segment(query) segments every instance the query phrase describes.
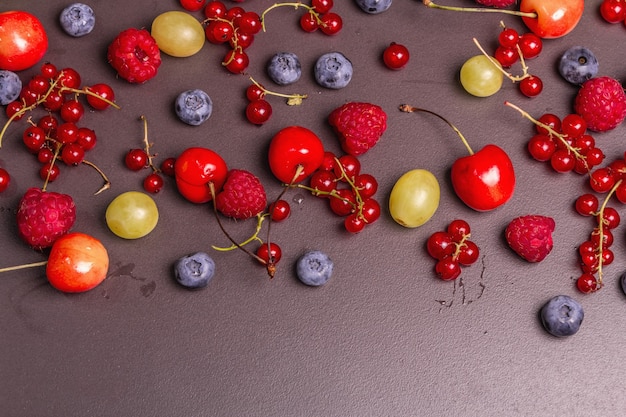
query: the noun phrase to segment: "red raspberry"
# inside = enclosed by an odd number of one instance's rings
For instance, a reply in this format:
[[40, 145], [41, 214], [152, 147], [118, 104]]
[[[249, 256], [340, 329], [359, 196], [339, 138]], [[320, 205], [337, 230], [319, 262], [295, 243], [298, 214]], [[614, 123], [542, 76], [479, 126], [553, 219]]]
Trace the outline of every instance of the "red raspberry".
[[329, 116], [328, 121], [338, 135], [343, 151], [351, 155], [356, 156], [363, 154], [376, 144], [386, 129], [387, 116], [381, 107], [370, 103], [350, 102], [333, 110]]
[[266, 194], [263, 186], [258, 178], [253, 174], [244, 170], [233, 169], [229, 171], [226, 181], [221, 191], [216, 196], [215, 203], [218, 211], [222, 213], [223, 215], [237, 219], [247, 219], [255, 216], [264, 210], [267, 203]]
[[505, 8], [510, 6], [516, 3], [517, 0], [476, 0], [477, 3], [484, 6], [499, 8]]
[[620, 125], [626, 116], [626, 95], [622, 86], [619, 81], [610, 77], [603, 77], [593, 78], [584, 82], [579, 90], [575, 100], [575, 110], [587, 123], [588, 129], [599, 132], [611, 130]]
[[38, 188], [30, 188], [21, 199], [17, 214], [17, 219], [19, 236], [28, 244], [35, 249], [40, 250], [52, 246], [56, 239], [68, 232], [74, 224], [76, 217], [76, 209], [72, 197], [66, 194], [44, 191]]
[[505, 231], [505, 237], [510, 247], [521, 257], [529, 262], [540, 262], [549, 254], [552, 249], [553, 245], [552, 233], [555, 227], [555, 223], [553, 219], [549, 217], [538, 215], [526, 215], [514, 219], [510, 222]]
[[154, 77], [161, 63], [160, 51], [155, 40], [147, 30], [130, 28], [121, 32], [108, 47], [108, 52], [107, 57], [108, 61], [118, 73], [120, 77], [131, 83], [142, 83]]

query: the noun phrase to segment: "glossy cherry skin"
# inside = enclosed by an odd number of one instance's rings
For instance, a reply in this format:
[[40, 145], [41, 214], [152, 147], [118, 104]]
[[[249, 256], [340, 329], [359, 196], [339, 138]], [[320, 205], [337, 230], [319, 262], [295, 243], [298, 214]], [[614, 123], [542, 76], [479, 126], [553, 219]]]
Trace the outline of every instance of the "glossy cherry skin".
[[0, 13], [0, 69], [12, 71], [19, 71], [27, 69], [33, 66], [40, 61], [48, 50], [48, 38], [45, 30], [40, 20], [36, 17], [28, 12], [11, 10]]
[[191, 147], [183, 151], [176, 160], [174, 165], [176, 184], [179, 192], [188, 200], [195, 203], [204, 203], [211, 201], [212, 197], [210, 184], [213, 184], [215, 193], [219, 192], [225, 182], [228, 169], [226, 164], [220, 155], [210, 149], [199, 147]]
[[516, 180], [513, 164], [506, 152], [496, 145], [489, 144], [473, 154], [456, 160], [451, 168], [451, 176], [453, 188], [460, 199], [468, 206], [477, 211], [487, 211], [492, 210], [504, 204], [510, 199], [514, 192]]
[[52, 246], [46, 267], [46, 276], [53, 287], [61, 291], [71, 293], [85, 292], [98, 286], [106, 277], [109, 265], [109, 257], [106, 249], [99, 240], [89, 235], [81, 233], [69, 233], [58, 238]]
[[323, 145], [318, 136], [309, 129], [299, 126], [289, 126], [279, 131], [271, 140], [268, 155], [270, 169], [277, 179], [286, 184], [300, 182], [319, 168], [324, 160], [324, 150]]
[[521, 17], [528, 28], [539, 37], [548, 39], [553, 38], [558, 38], [564, 36], [573, 30], [581, 19], [584, 8], [584, 0], [521, 0], [519, 9], [523, 12], [533, 12], [537, 14], [537, 18]]

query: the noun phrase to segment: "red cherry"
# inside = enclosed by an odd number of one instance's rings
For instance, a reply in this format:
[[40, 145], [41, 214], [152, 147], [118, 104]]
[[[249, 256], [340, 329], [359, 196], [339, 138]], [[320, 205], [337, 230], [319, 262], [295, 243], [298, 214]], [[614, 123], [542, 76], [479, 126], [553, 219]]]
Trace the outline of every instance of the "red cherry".
[[410, 57], [408, 49], [403, 45], [393, 42], [383, 51], [383, 61], [386, 66], [390, 69], [394, 70], [398, 70], [406, 66], [408, 62]]
[[533, 14], [537, 17], [522, 17], [523, 22], [533, 33], [542, 38], [558, 38], [566, 35], [574, 29], [582, 17], [584, 8], [584, 0], [568, 0], [556, 1], [534, 0], [521, 0], [519, 4], [519, 10], [523, 12], [528, 12]]
[[268, 157], [270, 168], [275, 177], [284, 183], [288, 184], [293, 183], [298, 183], [318, 169], [324, 160], [324, 150], [323, 145], [318, 136], [309, 129], [299, 126], [290, 126], [280, 130], [277, 134], [274, 135], [270, 142]]
[[186, 149], [177, 157], [175, 165], [175, 174], [176, 184], [179, 191], [185, 198], [194, 203], [205, 203], [212, 200], [211, 184], [217, 194], [226, 180], [228, 169], [226, 164], [220, 155], [210, 149], [199, 147], [192, 147]]

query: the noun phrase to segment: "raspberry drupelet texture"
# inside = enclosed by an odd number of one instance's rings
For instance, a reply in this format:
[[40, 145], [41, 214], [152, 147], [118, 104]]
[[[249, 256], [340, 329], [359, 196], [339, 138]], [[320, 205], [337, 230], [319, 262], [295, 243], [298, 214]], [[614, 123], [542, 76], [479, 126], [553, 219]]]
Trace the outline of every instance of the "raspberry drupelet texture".
[[626, 117], [626, 95], [620, 82], [610, 77], [604, 76], [591, 79], [583, 83], [576, 96], [574, 105], [576, 113], [583, 117], [587, 124], [588, 129], [598, 132], [602, 132], [614, 129], [623, 122]]
[[112, 41], [108, 48], [107, 57], [108, 61], [117, 72], [120, 77], [131, 83], [143, 83], [156, 76], [159, 67], [161, 63], [160, 51], [155, 40], [146, 29], [141, 29], [129, 28], [119, 33], [117, 37]]
[[333, 127], [339, 138], [343, 151], [351, 155], [357, 156], [365, 153], [375, 145], [385, 131], [387, 126], [387, 115], [381, 107], [370, 103], [356, 102], [349, 102], [332, 111], [328, 118], [329, 124]]
[[550, 253], [553, 247], [553, 242], [552, 233], [555, 228], [555, 223], [553, 219], [547, 216], [535, 215], [525, 215], [514, 219], [510, 222], [505, 231], [505, 237], [510, 247], [521, 257], [529, 262], [540, 262]]
[[229, 173], [221, 192], [217, 194], [215, 201], [217, 210], [225, 216], [241, 220], [253, 217], [260, 213], [265, 209], [267, 202], [266, 193], [262, 184], [258, 178], [253, 174], [245, 170], [233, 169]]

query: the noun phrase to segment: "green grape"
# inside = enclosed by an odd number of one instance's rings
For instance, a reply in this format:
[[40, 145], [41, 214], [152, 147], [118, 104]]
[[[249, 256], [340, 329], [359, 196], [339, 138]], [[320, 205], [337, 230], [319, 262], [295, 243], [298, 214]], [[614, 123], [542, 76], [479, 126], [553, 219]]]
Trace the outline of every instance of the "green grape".
[[176, 57], [187, 57], [195, 54], [201, 50], [205, 42], [205, 32], [200, 22], [190, 14], [180, 11], [169, 11], [159, 15], [152, 21], [151, 34], [161, 51], [169, 55]]
[[504, 75], [501, 70], [500, 64], [496, 61], [492, 61], [486, 56], [481, 54], [468, 59], [463, 65], [460, 71], [460, 81], [464, 88], [468, 93], [478, 97], [487, 97], [492, 95], [499, 91], [502, 86]]
[[119, 195], [108, 205], [105, 215], [106, 221], [109, 228], [115, 235], [125, 239], [135, 239], [143, 237], [152, 231], [155, 227], [158, 221], [159, 216], [157, 207], [153, 199], [146, 194], [134, 191], [129, 191]]
[[392, 217], [398, 224], [408, 228], [414, 228], [422, 225], [428, 221], [434, 214], [438, 208], [440, 199], [440, 189], [439, 184], [435, 176], [429, 171], [422, 169], [415, 169], [405, 173], [397, 180], [392, 189], [389, 199], [389, 210]]

